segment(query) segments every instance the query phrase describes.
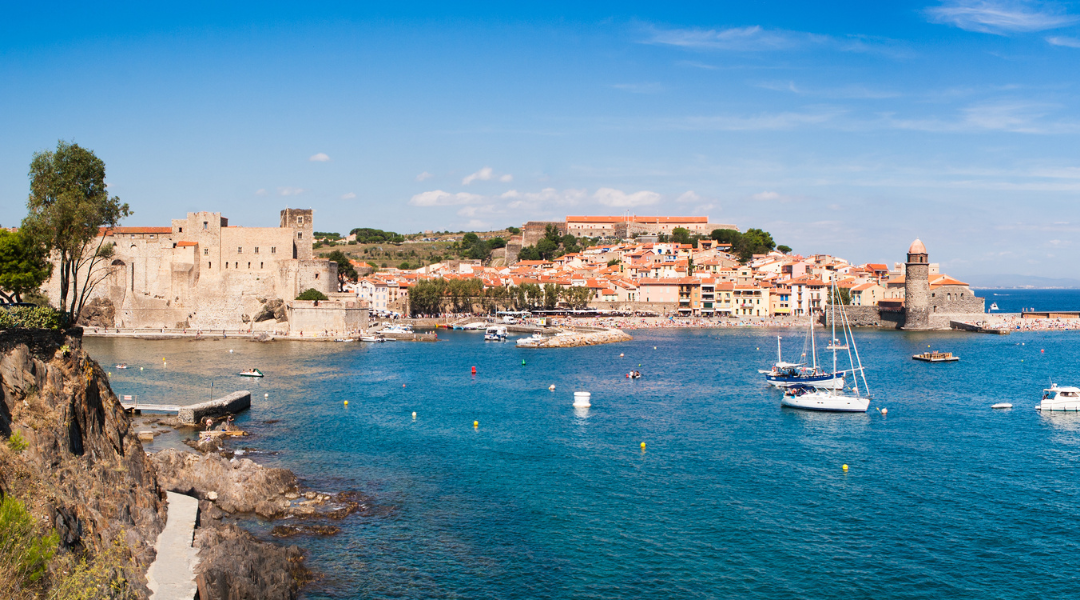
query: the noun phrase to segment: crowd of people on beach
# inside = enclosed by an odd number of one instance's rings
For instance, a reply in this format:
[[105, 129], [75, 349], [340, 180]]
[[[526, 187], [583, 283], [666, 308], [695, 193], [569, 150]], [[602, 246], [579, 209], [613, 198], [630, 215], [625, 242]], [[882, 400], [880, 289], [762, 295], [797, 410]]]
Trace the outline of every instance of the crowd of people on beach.
[[1028, 318], [1016, 316], [1001, 316], [988, 317], [985, 321], [979, 321], [971, 324], [989, 328], [1006, 329], [1013, 331], [1063, 331], [1080, 330], [1080, 319], [1048, 318]]

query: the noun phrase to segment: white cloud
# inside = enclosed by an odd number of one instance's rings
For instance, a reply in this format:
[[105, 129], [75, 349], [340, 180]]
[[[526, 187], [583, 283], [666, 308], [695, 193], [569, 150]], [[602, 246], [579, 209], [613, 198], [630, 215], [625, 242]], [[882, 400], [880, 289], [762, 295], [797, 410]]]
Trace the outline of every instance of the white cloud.
[[434, 207], [435, 206], [448, 206], [477, 203], [484, 199], [482, 196], [461, 192], [454, 194], [440, 190], [434, 190], [415, 195], [410, 199], [409, 204], [416, 206]]
[[696, 28], [688, 29], [654, 30], [651, 38], [648, 43], [660, 44], [691, 48], [744, 51], [756, 51], [785, 49], [799, 45], [807, 35], [794, 32], [778, 31], [768, 31], [759, 26], [748, 26], [717, 30]]
[[476, 172], [465, 177], [462, 181], [462, 185], [467, 185], [475, 181], [486, 181], [492, 179], [493, 175], [493, 169], [490, 167], [484, 167]]
[[680, 195], [676, 200], [676, 202], [681, 203], [691, 203], [699, 201], [701, 199], [699, 195], [692, 190], [690, 190]]
[[308, 160], [312, 162], [329, 162], [331, 159], [327, 154], [323, 153], [318, 153], [311, 156]]
[[420, 174], [416, 176], [415, 181], [422, 182], [435, 176], [427, 171], [425, 171]]
[[768, 201], [779, 200], [783, 197], [779, 193], [772, 191], [765, 191], [753, 194], [751, 197], [753, 200], [760, 201]]
[[255, 195], [262, 196], [268, 195], [267, 194], [267, 190], [261, 188], [255, 191]]
[[502, 182], [511, 182], [513, 179], [512, 175], [508, 174], [496, 175], [491, 167], [483, 167], [482, 169], [465, 177], [462, 181], [462, 185], [468, 185], [475, 181], [487, 181], [496, 179]]
[[1076, 17], [1037, 3], [1025, 0], [947, 0], [940, 6], [928, 8], [926, 12], [931, 22], [950, 25], [969, 31], [1003, 35], [1009, 32], [1031, 32], [1059, 28], [1076, 22]]
[[1074, 37], [1060, 36], [1046, 37], [1047, 42], [1053, 45], [1074, 48], [1080, 48], [1080, 39]]
[[661, 199], [660, 194], [650, 191], [643, 190], [629, 194], [620, 190], [609, 188], [600, 188], [592, 197], [602, 205], [613, 207], [633, 207], [650, 205], [658, 203]]
[[343, 194], [340, 198], [343, 200], [347, 200], [354, 199], [358, 196], [355, 193], [351, 192]]
[[301, 188], [293, 187], [278, 187], [278, 194], [282, 196], [292, 196], [302, 194], [305, 190]]

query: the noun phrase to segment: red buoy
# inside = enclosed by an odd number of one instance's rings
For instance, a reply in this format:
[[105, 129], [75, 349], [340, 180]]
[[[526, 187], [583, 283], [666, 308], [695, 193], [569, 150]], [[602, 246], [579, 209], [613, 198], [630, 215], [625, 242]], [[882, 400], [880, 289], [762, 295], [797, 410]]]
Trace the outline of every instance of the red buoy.
[[475, 375], [477, 371], [475, 366], [474, 365], [471, 369], [472, 374], [474, 374]]

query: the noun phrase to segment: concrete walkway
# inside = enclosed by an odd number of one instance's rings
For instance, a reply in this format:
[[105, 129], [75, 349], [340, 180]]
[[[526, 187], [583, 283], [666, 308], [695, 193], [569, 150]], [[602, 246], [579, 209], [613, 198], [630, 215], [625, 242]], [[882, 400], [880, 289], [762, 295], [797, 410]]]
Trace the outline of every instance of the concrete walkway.
[[198, 562], [197, 549], [192, 547], [194, 530], [198, 513], [198, 500], [192, 497], [167, 491], [167, 519], [165, 528], [158, 537], [155, 548], [157, 553], [156, 559], [147, 572], [148, 586], [151, 591], [151, 600], [193, 600], [197, 590], [194, 569]]

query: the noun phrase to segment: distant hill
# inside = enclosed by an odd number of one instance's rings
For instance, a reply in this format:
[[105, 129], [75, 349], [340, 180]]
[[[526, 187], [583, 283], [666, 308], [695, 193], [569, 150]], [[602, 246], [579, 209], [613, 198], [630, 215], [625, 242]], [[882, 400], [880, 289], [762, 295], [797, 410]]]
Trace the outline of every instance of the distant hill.
[[972, 288], [1080, 288], [1080, 279], [1064, 278], [1050, 278], [1026, 275], [1006, 274], [994, 274], [990, 275], [972, 276], [966, 280]]

